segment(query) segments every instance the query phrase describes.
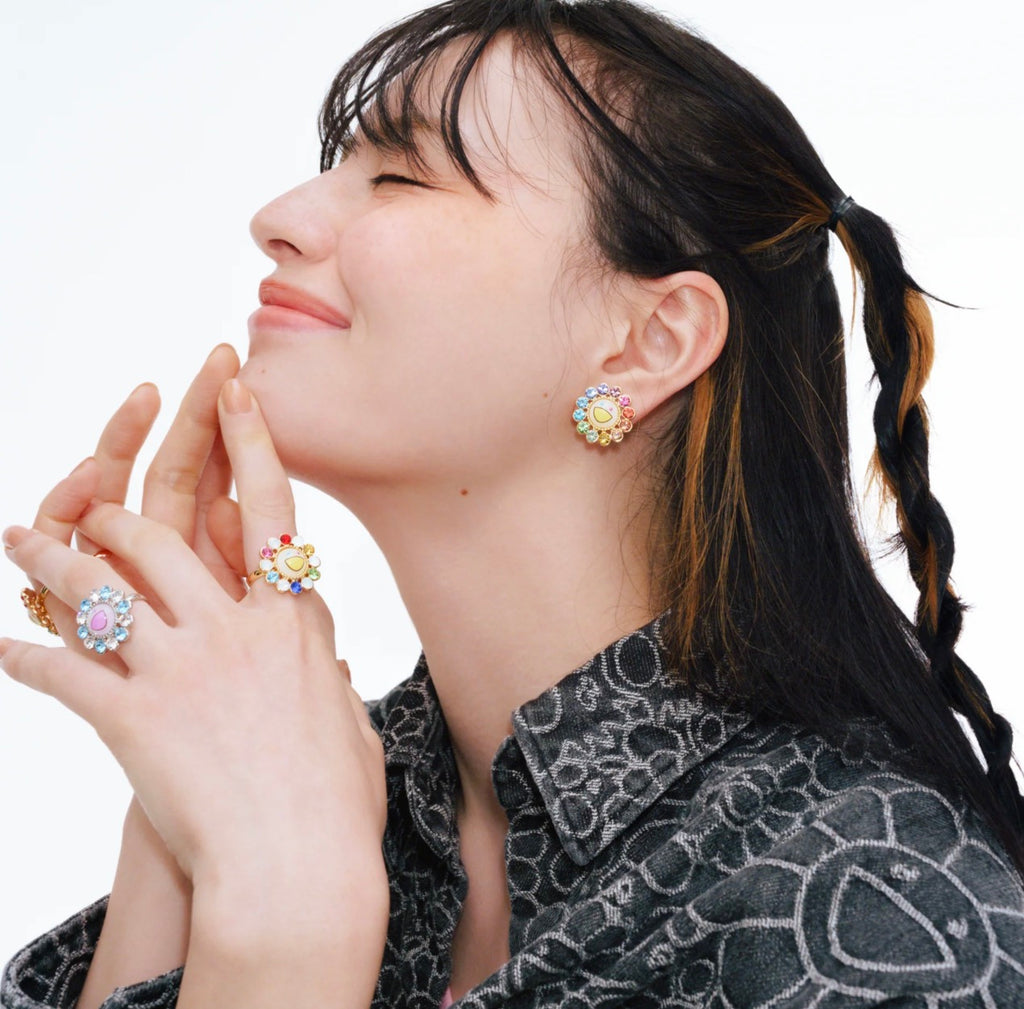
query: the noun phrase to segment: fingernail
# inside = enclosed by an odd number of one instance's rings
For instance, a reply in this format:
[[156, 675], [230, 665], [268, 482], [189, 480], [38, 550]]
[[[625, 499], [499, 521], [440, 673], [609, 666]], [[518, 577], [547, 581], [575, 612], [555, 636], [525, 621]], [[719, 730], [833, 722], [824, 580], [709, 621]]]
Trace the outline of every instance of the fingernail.
[[11, 526], [4, 530], [2, 536], [2, 540], [5, 547], [9, 549], [16, 547], [28, 534], [29, 530], [19, 526]]
[[206, 362], [209, 362], [222, 348], [231, 346], [230, 344], [223, 342], [215, 346], [206, 359]]
[[86, 467], [89, 462], [93, 460], [92, 456], [87, 457], [74, 468], [68, 476], [73, 476], [77, 474]]
[[251, 395], [244, 385], [236, 379], [232, 378], [226, 383], [222, 393], [225, 408], [227, 412], [234, 414], [247, 412], [251, 409], [252, 403]]

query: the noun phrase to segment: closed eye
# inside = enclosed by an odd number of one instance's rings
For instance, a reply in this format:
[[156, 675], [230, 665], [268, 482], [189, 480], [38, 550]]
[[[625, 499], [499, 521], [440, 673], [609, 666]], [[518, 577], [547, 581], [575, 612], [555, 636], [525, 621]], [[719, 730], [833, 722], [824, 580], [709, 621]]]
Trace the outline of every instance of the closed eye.
[[385, 173], [372, 177], [369, 181], [371, 186], [375, 187], [388, 182], [392, 183], [409, 185], [427, 188], [431, 188], [426, 183], [396, 174]]

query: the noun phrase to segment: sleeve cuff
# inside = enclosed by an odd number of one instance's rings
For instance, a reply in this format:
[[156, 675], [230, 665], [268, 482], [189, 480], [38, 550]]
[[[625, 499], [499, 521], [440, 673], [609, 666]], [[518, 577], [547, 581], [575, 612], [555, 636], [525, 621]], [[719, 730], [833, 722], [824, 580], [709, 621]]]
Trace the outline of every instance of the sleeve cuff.
[[[104, 920], [109, 896], [105, 895], [18, 951], [5, 966], [0, 984], [0, 1009], [73, 1009], [82, 990]], [[101, 1009], [171, 1009], [177, 1004], [183, 965], [157, 977], [115, 989], [103, 1003]]]

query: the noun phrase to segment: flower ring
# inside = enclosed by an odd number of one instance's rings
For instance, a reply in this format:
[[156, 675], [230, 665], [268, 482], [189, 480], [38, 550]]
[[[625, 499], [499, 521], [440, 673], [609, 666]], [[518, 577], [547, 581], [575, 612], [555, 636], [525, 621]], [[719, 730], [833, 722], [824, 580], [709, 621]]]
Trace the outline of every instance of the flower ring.
[[295, 595], [314, 589], [314, 583], [321, 577], [320, 562], [313, 545], [305, 542], [301, 537], [283, 534], [279, 537], [270, 537], [260, 552], [261, 558], [258, 568], [247, 576], [250, 586], [262, 576], [281, 593], [290, 592]]
[[145, 600], [142, 595], [113, 589], [106, 585], [92, 591], [81, 603], [76, 619], [78, 625], [77, 634], [86, 648], [101, 654], [107, 651], [114, 651], [129, 638], [129, 627], [134, 619], [131, 611], [134, 600]]

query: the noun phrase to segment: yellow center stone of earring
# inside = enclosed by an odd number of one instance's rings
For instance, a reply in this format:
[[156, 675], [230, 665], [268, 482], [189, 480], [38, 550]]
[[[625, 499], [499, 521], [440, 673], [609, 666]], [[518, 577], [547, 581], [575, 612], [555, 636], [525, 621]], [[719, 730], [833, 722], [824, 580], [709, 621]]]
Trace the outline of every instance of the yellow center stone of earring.
[[604, 430], [615, 426], [619, 419], [620, 413], [617, 403], [607, 398], [600, 398], [591, 402], [587, 411], [591, 426], [599, 430]]

